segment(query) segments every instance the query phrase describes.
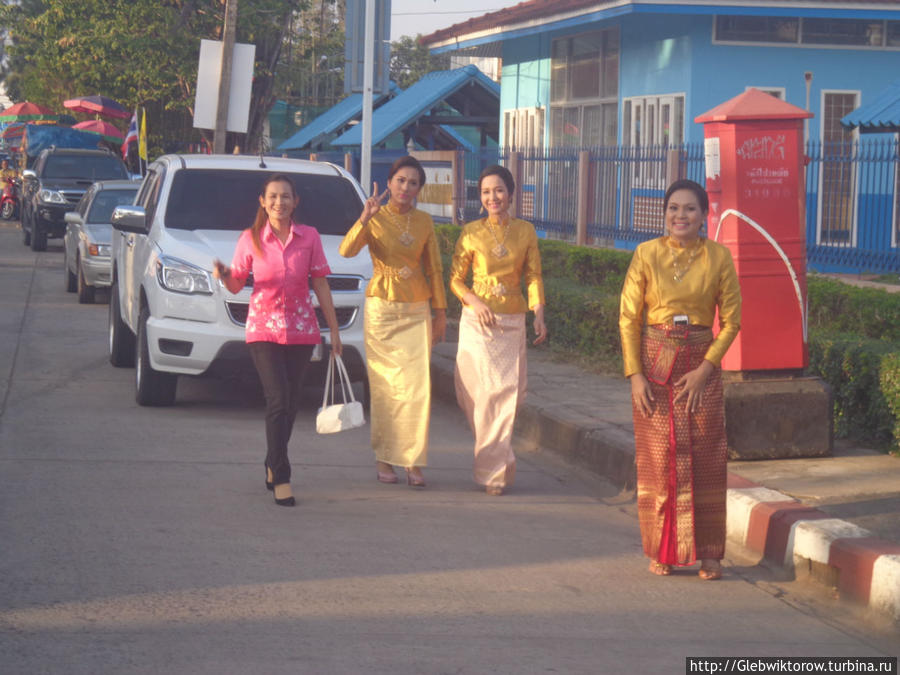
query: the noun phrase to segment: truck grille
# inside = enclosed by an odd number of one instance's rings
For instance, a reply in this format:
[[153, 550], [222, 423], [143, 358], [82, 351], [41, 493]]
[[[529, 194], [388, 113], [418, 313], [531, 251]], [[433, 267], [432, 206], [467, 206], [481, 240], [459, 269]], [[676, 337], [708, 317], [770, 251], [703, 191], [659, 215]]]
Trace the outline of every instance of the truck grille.
[[[236, 325], [245, 326], [248, 314], [248, 303], [229, 301], [225, 305], [230, 318]], [[335, 307], [339, 328], [344, 329], [352, 325], [356, 317], [357, 311], [356, 307]], [[327, 324], [321, 309], [317, 307], [315, 310], [320, 329], [327, 329]]]
[[[334, 292], [350, 292], [362, 290], [365, 283], [364, 277], [353, 275], [329, 275], [327, 278], [330, 290]], [[244, 287], [253, 289], [253, 273], [249, 274]]]

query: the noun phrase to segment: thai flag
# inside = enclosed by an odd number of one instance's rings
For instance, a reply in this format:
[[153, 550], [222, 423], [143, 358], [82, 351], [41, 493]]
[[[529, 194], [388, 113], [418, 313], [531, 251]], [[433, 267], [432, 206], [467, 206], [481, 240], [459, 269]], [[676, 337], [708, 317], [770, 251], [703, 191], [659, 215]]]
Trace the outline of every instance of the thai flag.
[[135, 111], [131, 118], [127, 133], [122, 146], [122, 152], [123, 158], [127, 158], [128, 152], [129, 144], [133, 142], [138, 142], [139, 138], [138, 133], [138, 124], [137, 111]]

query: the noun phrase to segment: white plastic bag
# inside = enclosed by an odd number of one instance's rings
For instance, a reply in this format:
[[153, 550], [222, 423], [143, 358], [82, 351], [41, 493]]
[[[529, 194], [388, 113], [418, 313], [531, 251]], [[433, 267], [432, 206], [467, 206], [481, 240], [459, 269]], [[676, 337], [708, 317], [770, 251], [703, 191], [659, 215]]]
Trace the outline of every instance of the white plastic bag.
[[[323, 434], [334, 433], [359, 427], [365, 424], [362, 404], [355, 399], [346, 369], [340, 356], [331, 351], [328, 367], [322, 405], [317, 414], [316, 421], [316, 429], [318, 433]], [[343, 403], [335, 403], [335, 379], [340, 380]], [[334, 374], [336, 369], [338, 374], [336, 379]]]

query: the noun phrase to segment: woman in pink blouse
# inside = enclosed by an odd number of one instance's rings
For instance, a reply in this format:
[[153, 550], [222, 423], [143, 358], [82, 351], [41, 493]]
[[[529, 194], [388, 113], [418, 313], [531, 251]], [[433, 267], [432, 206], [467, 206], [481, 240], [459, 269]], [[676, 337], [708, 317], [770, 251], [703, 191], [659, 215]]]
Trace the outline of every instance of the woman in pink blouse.
[[251, 272], [254, 280], [246, 326], [246, 340], [262, 384], [266, 400], [266, 487], [274, 490], [275, 503], [282, 506], [295, 506], [290, 485], [291, 470], [287, 449], [298, 407], [303, 377], [313, 349], [321, 340], [317, 318], [309, 296], [310, 286], [315, 293], [330, 330], [331, 349], [337, 354], [341, 354], [341, 341], [333, 303], [326, 277], [330, 272], [318, 232], [312, 227], [293, 222], [292, 215], [299, 201], [291, 179], [284, 174], [274, 174], [263, 184], [259, 198], [260, 206], [253, 226], [241, 233], [230, 268], [218, 260], [214, 261], [213, 275], [232, 293], [240, 292]]

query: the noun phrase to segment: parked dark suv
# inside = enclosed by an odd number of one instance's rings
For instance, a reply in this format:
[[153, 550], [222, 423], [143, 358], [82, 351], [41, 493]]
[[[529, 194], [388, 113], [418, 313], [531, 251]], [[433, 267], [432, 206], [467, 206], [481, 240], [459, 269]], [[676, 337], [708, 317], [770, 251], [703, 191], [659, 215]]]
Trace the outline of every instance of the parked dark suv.
[[126, 179], [130, 177], [126, 166], [118, 156], [108, 150], [74, 149], [50, 147], [40, 152], [32, 167], [23, 171], [21, 222], [23, 233], [23, 242], [35, 251], [45, 251], [48, 237], [62, 237], [66, 230], [65, 213], [74, 210], [87, 188], [97, 180]]

